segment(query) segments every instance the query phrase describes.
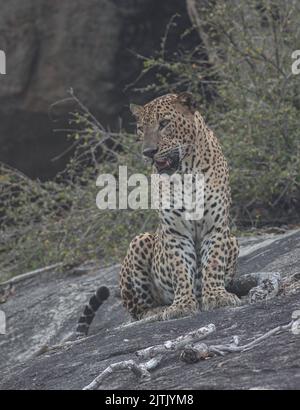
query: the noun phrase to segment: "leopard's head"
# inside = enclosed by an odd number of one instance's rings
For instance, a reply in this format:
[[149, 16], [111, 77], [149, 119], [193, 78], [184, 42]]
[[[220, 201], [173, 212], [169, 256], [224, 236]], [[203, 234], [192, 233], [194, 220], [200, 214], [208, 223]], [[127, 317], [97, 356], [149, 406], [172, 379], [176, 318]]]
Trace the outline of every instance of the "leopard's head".
[[130, 108], [137, 121], [137, 133], [139, 137], [143, 142], [143, 147], [142, 151], [144, 156], [152, 160], [158, 172], [172, 173], [178, 169], [182, 160], [193, 148], [196, 132], [195, 128], [194, 115], [196, 108], [195, 101], [190, 93], [182, 93], [180, 94], [167, 94], [157, 98], [142, 106], [131, 104]]

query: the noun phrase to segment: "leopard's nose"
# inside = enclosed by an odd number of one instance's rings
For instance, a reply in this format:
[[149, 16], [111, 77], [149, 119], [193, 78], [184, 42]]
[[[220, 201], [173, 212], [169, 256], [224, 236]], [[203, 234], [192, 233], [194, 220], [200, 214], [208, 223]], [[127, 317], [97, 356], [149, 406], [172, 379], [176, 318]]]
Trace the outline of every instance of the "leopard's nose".
[[156, 148], [147, 148], [143, 150], [143, 155], [149, 158], [153, 158], [156, 153], [157, 153], [158, 149]]

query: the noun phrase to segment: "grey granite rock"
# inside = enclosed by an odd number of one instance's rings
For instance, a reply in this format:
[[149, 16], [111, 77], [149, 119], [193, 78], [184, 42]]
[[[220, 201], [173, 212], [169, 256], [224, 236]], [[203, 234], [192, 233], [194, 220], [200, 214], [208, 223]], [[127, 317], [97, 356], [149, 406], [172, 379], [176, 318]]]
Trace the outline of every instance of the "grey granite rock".
[[[119, 115], [126, 124], [129, 119], [129, 92], [124, 90], [125, 86], [134, 81], [140, 73], [142, 65], [133, 53], [150, 56], [158, 49], [167, 23], [173, 14], [180, 13], [182, 17], [177, 28], [177, 37], [190, 25], [186, 10], [185, 2], [181, 0], [165, 0], [158, 4], [152, 0], [19, 0], [0, 0], [0, 50], [5, 51], [7, 64], [6, 75], [0, 75], [0, 160], [13, 166], [34, 177], [48, 178], [54, 175], [57, 170], [62, 168], [66, 158], [54, 162], [50, 160], [62, 153], [68, 144], [64, 134], [53, 133], [53, 129], [66, 127], [65, 121], [68, 117], [68, 112], [75, 107], [65, 103], [57, 106], [51, 116], [62, 121], [54, 122], [50, 119], [49, 112], [51, 104], [67, 97], [67, 90], [72, 87], [77, 95], [89, 108], [105, 126], [109, 125], [113, 128], [119, 126]], [[176, 40], [169, 39], [176, 46]], [[145, 101], [145, 96], [141, 97]]]
[[[275, 327], [290, 322], [293, 312], [300, 309], [300, 289], [299, 282], [300, 260], [300, 229], [277, 235], [266, 235], [241, 239], [242, 248], [239, 263], [239, 275], [257, 272], [280, 272], [283, 281], [277, 297], [237, 308], [221, 309], [209, 312], [199, 312], [196, 316], [163, 322], [138, 324], [132, 327], [119, 326], [130, 319], [121, 306], [117, 288], [119, 266], [103, 269], [93, 270], [89, 273], [81, 275], [49, 272], [15, 283], [15, 294], [0, 306], [7, 316], [7, 335], [0, 335], [0, 389], [81, 389], [88, 384], [102, 371], [112, 363], [123, 360], [136, 359], [135, 351], [169, 340], [210, 323], [215, 324], [217, 330], [204, 341], [208, 344], [228, 343], [234, 335], [238, 335], [241, 345], [246, 343]], [[223, 357], [218, 356], [193, 364], [184, 364], [177, 353], [169, 354], [152, 374], [151, 380], [141, 382], [133, 373], [124, 371], [107, 379], [100, 388], [107, 389], [160, 389], [300, 389], [300, 335], [287, 331], [269, 338], [253, 349], [243, 353], [232, 353]], [[43, 352], [43, 346], [59, 344], [71, 336], [84, 304], [95, 289], [100, 283], [110, 287], [112, 295], [99, 311], [91, 328], [89, 337], [65, 349]]]

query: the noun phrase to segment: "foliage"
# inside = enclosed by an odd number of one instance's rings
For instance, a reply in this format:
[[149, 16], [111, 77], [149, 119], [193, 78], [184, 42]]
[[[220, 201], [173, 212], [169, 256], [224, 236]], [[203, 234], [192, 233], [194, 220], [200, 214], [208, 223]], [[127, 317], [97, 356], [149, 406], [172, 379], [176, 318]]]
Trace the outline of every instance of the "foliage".
[[142, 77], [155, 73], [156, 80], [145, 89], [135, 89], [141, 91], [153, 90], [156, 94], [188, 89], [196, 96], [200, 110], [220, 139], [231, 168], [231, 181], [234, 205], [233, 216], [238, 225], [254, 225], [287, 223], [299, 220], [300, 198], [300, 140], [299, 136], [300, 100], [300, 76], [292, 74], [292, 52], [299, 47], [300, 29], [300, 3], [296, 0], [251, 0], [247, 1], [231, 0], [210, 1], [206, 0], [187, 0], [188, 11], [201, 40], [199, 46], [192, 50], [181, 50], [180, 47], [171, 55], [164, 50], [168, 38], [163, 38], [161, 50], [152, 58], [143, 58], [144, 66]]
[[0, 279], [62, 261], [66, 266], [73, 266], [88, 260], [97, 260], [103, 263], [119, 262], [125, 253], [129, 242], [135, 234], [143, 230], [152, 229], [156, 219], [155, 212], [147, 211], [113, 210], [99, 210], [96, 205], [96, 196], [100, 189], [95, 185], [99, 174], [110, 173], [118, 177], [118, 166], [127, 164], [128, 174], [138, 172], [148, 172], [139, 152], [136, 136], [120, 131], [116, 133], [107, 132], [79, 101], [75, 95], [71, 92], [78, 105], [78, 111], [70, 115], [70, 128], [69, 137], [74, 151], [66, 169], [53, 180], [44, 182], [30, 179], [19, 171], [2, 164], [0, 168], [0, 222], [1, 226], [0, 249]]
[[[138, 57], [143, 60], [144, 68], [136, 84], [142, 79], [148, 83], [147, 87], [134, 88], [146, 95], [156, 96], [171, 91], [191, 91], [197, 99], [200, 110], [221, 141], [230, 165], [234, 222], [239, 227], [294, 222], [300, 215], [300, 140], [299, 135], [300, 77], [292, 74], [292, 52], [299, 47], [300, 29], [300, 5], [298, 0], [217, 0], [186, 0], [189, 14], [199, 37], [199, 45], [192, 50], [178, 46], [175, 52], [169, 51], [168, 36], [177, 19], [176, 15], [169, 23], [159, 51], [152, 58]], [[131, 238], [140, 231], [153, 230], [156, 223], [155, 211], [99, 210], [95, 203], [97, 193], [96, 178], [101, 173], [112, 173], [117, 176], [119, 165], [127, 165], [130, 172], [145, 172], [146, 167], [141, 158], [139, 146], [134, 136], [123, 131], [113, 133], [106, 131], [71, 91], [71, 97], [78, 105], [78, 111], [71, 114], [69, 136], [72, 156], [65, 170], [52, 181], [33, 180], [4, 164], [0, 165], [0, 278], [6, 277], [61, 261], [72, 266], [91, 259], [109, 262], [121, 260]], [[181, 34], [185, 43], [191, 31]], [[152, 83], [146, 80], [155, 77]]]

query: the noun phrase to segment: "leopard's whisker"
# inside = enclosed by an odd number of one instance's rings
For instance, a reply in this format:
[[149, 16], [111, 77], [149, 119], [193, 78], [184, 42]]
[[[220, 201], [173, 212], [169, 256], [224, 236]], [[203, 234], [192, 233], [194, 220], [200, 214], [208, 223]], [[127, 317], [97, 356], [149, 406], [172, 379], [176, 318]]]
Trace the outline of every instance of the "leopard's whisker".
[[179, 157], [181, 157], [185, 148], [189, 146], [192, 146], [192, 144], [182, 144], [175, 147], [173, 147], [162, 152], [157, 156], [155, 157], [158, 159], [162, 159], [166, 157], [175, 153], [178, 153]]

